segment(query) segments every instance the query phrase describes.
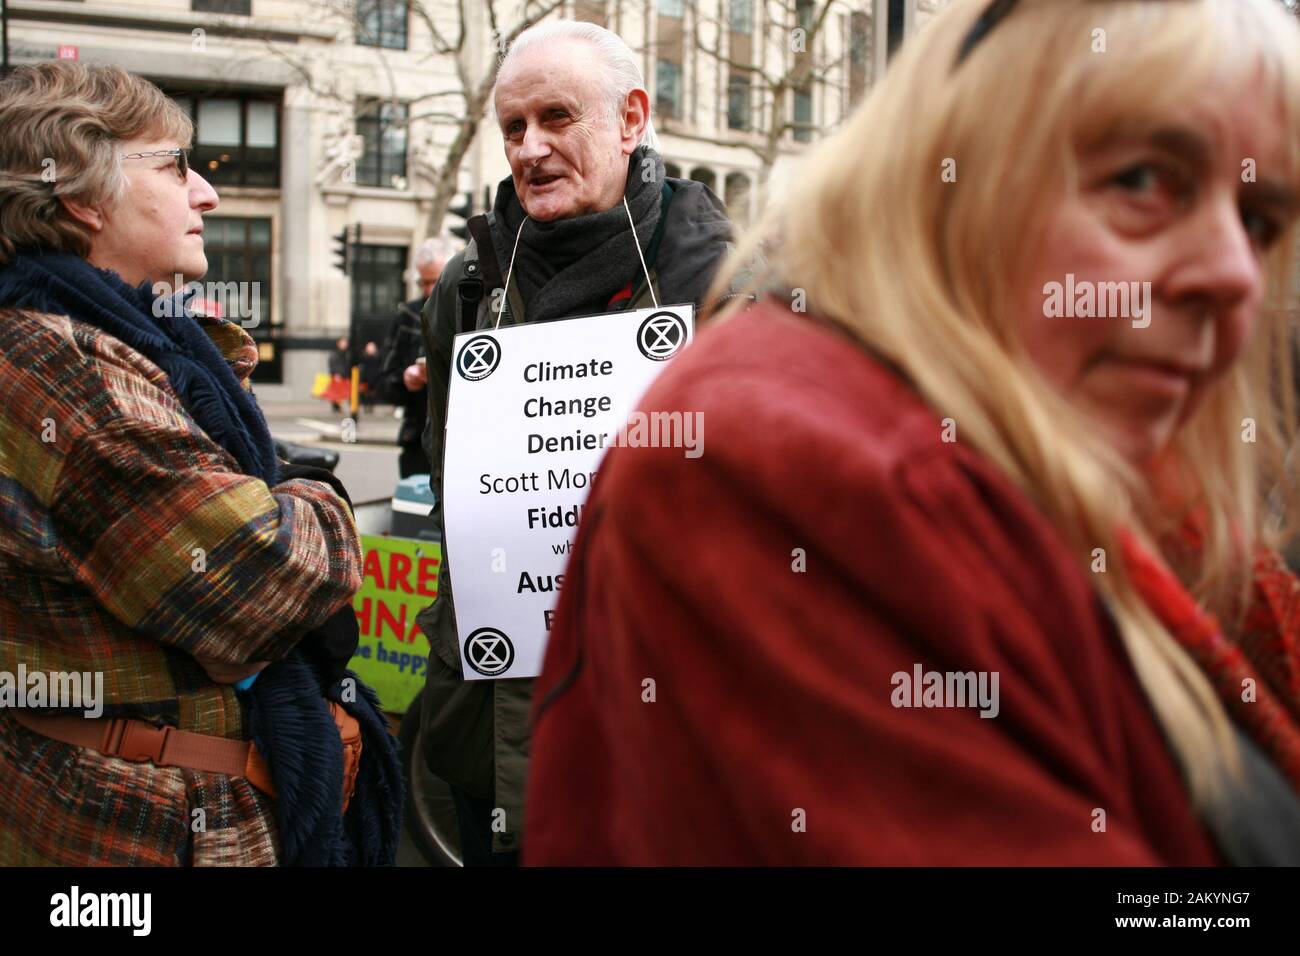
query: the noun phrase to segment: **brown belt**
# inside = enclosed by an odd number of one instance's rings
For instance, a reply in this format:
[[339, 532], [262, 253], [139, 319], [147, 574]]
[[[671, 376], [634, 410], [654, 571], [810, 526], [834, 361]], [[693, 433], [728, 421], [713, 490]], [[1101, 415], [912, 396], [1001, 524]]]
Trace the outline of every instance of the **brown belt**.
[[168, 726], [159, 727], [140, 719], [122, 718], [92, 719], [69, 716], [37, 715], [19, 708], [9, 710], [17, 722], [36, 733], [72, 745], [96, 750], [108, 756], [134, 762], [150, 762], [161, 767], [177, 767], [247, 778], [251, 784], [269, 796], [276, 796], [268, 766], [252, 742], [195, 733]]

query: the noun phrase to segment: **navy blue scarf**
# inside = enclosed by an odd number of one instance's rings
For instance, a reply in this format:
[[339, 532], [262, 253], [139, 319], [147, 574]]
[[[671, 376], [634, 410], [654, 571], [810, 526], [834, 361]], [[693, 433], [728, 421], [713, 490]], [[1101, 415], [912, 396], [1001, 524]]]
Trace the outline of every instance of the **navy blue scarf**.
[[157, 300], [162, 317], [155, 317], [155, 298], [148, 282], [132, 289], [114, 272], [97, 269], [78, 256], [65, 253], [27, 254], [19, 254], [0, 273], [0, 302], [7, 306], [66, 315], [102, 330], [148, 358], [164, 372], [192, 418], [214, 440], [234, 456], [245, 474], [256, 476], [272, 486], [278, 482], [278, 462], [273, 441], [264, 418], [253, 397], [243, 389], [218, 347], [176, 299]]
[[[376, 695], [351, 672], [320, 667], [314, 645], [330, 640], [311, 631], [288, 656], [263, 670], [247, 695], [251, 735], [268, 763], [276, 789], [282, 865], [392, 865], [400, 832], [403, 788], [400, 760]], [[113, 272], [96, 268], [77, 255], [29, 252], [17, 255], [0, 272], [0, 306], [64, 315], [104, 331], [146, 357], [164, 372], [190, 415], [204, 432], [233, 455], [243, 473], [277, 485], [280, 469], [272, 436], [257, 402], [243, 387], [218, 348], [185, 307], [183, 293], [166, 300], [154, 296], [148, 283], [133, 288]], [[342, 815], [342, 756], [337, 729], [326, 700], [338, 702], [359, 721], [363, 735], [363, 757], [347, 816]], [[348, 606], [318, 630], [355, 628], [355, 616]]]

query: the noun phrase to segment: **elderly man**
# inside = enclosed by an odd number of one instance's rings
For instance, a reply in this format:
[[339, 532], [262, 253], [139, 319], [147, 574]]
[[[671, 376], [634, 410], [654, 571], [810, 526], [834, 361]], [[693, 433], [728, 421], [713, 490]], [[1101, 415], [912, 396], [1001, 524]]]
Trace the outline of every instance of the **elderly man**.
[[[471, 244], [450, 261], [422, 314], [429, 365], [430, 426], [426, 433], [437, 503], [433, 518], [442, 526], [441, 461], [453, 335], [497, 323], [541, 322], [653, 305], [637, 249], [642, 250], [659, 303], [695, 302], [698, 307], [731, 240], [730, 224], [720, 201], [701, 183], [667, 178], [649, 115], [649, 100], [636, 58], [619, 37], [588, 22], [550, 21], [520, 34], [502, 63], [493, 97], [511, 174], [499, 184], [493, 211], [470, 220]], [[466, 863], [514, 863], [520, 845], [529, 735], [527, 721], [533, 680], [463, 681], [452, 604], [452, 569], [443, 561], [438, 598], [418, 619], [433, 645], [420, 722], [428, 767], [451, 785], [457, 808]]]
[[400, 307], [389, 329], [382, 369], [378, 378], [377, 391], [381, 399], [403, 409], [403, 420], [397, 442], [402, 450], [399, 459], [400, 477], [429, 473], [430, 467], [423, 445], [423, 434], [428, 418], [427, 375], [421, 326], [421, 312], [453, 251], [448, 240], [429, 238], [416, 249], [413, 263], [421, 284], [421, 295]]

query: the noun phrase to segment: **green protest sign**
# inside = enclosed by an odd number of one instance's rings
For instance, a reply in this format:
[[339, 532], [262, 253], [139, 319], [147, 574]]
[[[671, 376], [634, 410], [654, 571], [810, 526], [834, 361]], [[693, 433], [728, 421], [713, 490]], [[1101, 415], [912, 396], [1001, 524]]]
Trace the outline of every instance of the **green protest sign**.
[[353, 605], [360, 627], [359, 645], [350, 665], [365, 682], [375, 689], [385, 710], [394, 713], [404, 712], [424, 685], [430, 646], [415, 624], [416, 615], [433, 601], [437, 593], [437, 579], [441, 558], [441, 543], [372, 535], [361, 535], [364, 558], [362, 586], [354, 598]]

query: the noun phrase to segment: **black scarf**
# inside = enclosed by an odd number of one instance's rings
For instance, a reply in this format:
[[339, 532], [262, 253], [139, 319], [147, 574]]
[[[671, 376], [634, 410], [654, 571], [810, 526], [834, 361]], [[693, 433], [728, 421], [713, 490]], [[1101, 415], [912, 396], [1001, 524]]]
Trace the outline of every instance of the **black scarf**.
[[[324, 624], [305, 635], [289, 655], [264, 669], [247, 694], [248, 722], [253, 739], [268, 763], [276, 789], [282, 865], [392, 865], [401, 826], [403, 787], [400, 760], [376, 695], [344, 666], [356, 645], [357, 622], [352, 608], [346, 605]], [[234, 456], [242, 472], [275, 486], [282, 475], [266, 420], [251, 394], [245, 391], [219, 349], [186, 309], [184, 293], [156, 301], [148, 281], [133, 289], [112, 271], [98, 269], [76, 255], [25, 251], [0, 270], [0, 307], [25, 308], [66, 316], [104, 331], [146, 357], [164, 371], [186, 410], [204, 432]], [[342, 755], [338, 732], [326, 699], [341, 703], [362, 725], [364, 755], [347, 815], [342, 815]]]
[[514, 264], [514, 276], [528, 322], [604, 313], [612, 296], [643, 275], [628, 216], [628, 210], [636, 224], [635, 235], [644, 256], [659, 220], [661, 193], [666, 171], [659, 153], [643, 145], [630, 155], [625, 188], [626, 211], [621, 200], [607, 211], [548, 222], [527, 221], [509, 176], [498, 185], [492, 239], [504, 280], [520, 226], [524, 223]]

